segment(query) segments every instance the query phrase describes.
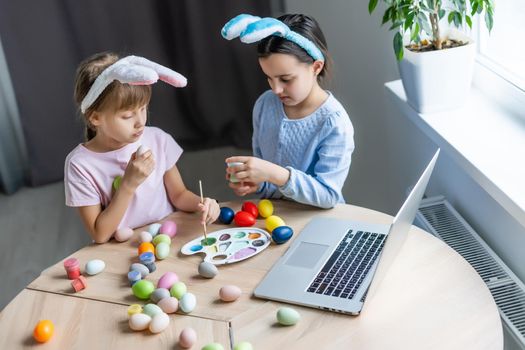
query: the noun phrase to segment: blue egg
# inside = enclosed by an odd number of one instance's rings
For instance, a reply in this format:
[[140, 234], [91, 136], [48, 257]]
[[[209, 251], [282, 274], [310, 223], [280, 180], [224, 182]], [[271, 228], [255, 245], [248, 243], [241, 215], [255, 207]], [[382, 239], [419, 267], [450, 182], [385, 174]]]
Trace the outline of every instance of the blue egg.
[[272, 238], [276, 244], [282, 244], [289, 240], [292, 236], [293, 234], [293, 230], [291, 227], [287, 226], [280, 226], [275, 228], [272, 232]]
[[235, 215], [234, 211], [231, 208], [227, 207], [222, 207], [220, 210], [219, 220], [220, 222], [225, 224], [229, 224], [232, 222]]

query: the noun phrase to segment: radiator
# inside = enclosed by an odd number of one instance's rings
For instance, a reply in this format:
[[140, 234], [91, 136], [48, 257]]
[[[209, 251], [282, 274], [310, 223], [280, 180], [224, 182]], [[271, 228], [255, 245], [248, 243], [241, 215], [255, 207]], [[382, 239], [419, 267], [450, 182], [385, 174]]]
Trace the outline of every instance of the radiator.
[[447, 201], [441, 196], [424, 199], [421, 203], [414, 224], [433, 234], [446, 243], [468, 261], [481, 277], [490, 291], [497, 305], [502, 319], [506, 327], [518, 344], [525, 347], [525, 286], [518, 278]]

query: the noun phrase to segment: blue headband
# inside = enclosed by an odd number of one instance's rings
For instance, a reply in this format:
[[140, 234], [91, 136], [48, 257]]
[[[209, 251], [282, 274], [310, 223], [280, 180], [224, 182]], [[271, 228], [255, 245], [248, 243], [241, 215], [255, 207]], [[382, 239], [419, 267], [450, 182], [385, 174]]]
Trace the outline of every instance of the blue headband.
[[315, 60], [325, 61], [324, 57], [320, 49], [310, 40], [298, 33], [293, 31], [284, 23], [274, 18], [262, 18], [246, 14], [240, 14], [225, 24], [221, 31], [222, 36], [227, 40], [231, 40], [239, 36], [242, 43], [253, 43], [261, 40], [271, 35], [279, 36], [296, 44], [302, 48]]

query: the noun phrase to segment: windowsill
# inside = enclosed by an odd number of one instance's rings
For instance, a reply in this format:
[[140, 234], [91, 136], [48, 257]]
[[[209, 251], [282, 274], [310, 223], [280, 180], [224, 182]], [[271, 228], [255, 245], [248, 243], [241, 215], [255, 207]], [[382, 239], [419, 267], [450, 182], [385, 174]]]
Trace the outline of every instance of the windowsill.
[[493, 102], [477, 89], [472, 89], [469, 100], [464, 107], [457, 110], [430, 114], [421, 114], [415, 111], [407, 102], [401, 79], [384, 84], [395, 104], [399, 106], [401, 112], [411, 120], [444, 151], [448, 154], [490, 195], [521, 224], [525, 226], [525, 121]]

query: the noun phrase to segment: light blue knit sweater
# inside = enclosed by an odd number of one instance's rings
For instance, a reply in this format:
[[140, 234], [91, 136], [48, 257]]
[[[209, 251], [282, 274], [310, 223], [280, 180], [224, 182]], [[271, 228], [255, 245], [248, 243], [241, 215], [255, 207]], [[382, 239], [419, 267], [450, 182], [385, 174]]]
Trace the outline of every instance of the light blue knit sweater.
[[288, 198], [298, 202], [324, 208], [330, 208], [344, 201], [341, 190], [347, 177], [351, 161], [351, 155], [354, 149], [353, 132], [353, 127], [348, 115], [342, 105], [329, 92], [329, 97], [314, 113], [301, 119], [294, 120], [287, 117], [284, 111], [283, 104], [272, 91], [268, 90], [259, 97], [255, 104], [253, 112], [253, 134], [252, 143], [254, 156], [261, 158], [287, 168], [290, 172], [290, 179], [283, 187], [278, 187], [273, 184], [265, 182], [259, 188], [257, 192], [262, 198]]

